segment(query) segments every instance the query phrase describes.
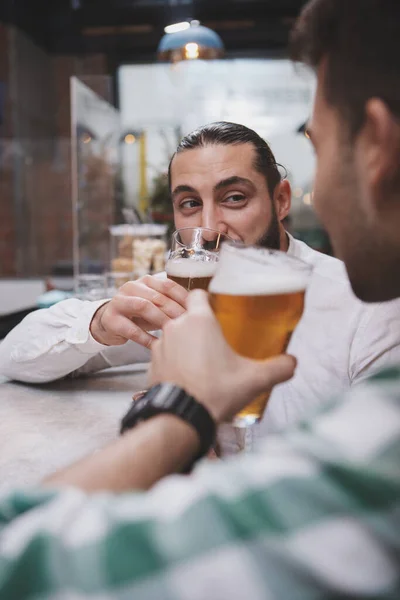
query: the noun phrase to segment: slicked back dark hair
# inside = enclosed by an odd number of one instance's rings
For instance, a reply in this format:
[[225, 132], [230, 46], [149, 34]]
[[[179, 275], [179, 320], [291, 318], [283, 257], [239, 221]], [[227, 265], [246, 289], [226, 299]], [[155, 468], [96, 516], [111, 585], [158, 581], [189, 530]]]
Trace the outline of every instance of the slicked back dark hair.
[[382, 99], [387, 105], [395, 116], [400, 117], [400, 0], [311, 0], [304, 8], [291, 33], [290, 45], [292, 58], [317, 69], [323, 59], [327, 59], [324, 93], [326, 101], [338, 110], [347, 124], [350, 137], [354, 137], [362, 126], [365, 116], [365, 106], [368, 100], [375, 97]]
[[222, 145], [227, 146], [232, 145], [251, 144], [255, 150], [255, 157], [254, 168], [265, 177], [269, 192], [272, 198], [277, 184], [281, 181], [282, 177], [277, 164], [273, 153], [267, 142], [260, 137], [255, 131], [243, 125], [224, 121], [204, 125], [192, 132], [183, 138], [177, 148], [169, 164], [168, 174], [169, 187], [171, 191], [171, 166], [175, 155], [186, 151], [213, 145]]

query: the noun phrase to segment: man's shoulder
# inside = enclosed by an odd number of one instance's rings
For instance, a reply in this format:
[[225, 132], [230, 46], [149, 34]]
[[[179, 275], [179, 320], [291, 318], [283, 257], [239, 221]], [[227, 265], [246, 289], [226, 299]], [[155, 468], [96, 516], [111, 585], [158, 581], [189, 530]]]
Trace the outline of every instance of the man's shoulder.
[[313, 272], [315, 276], [317, 274], [333, 281], [340, 281], [349, 285], [349, 281], [344, 263], [340, 260], [334, 257], [322, 253], [312, 248], [305, 243], [291, 236], [290, 245], [291, 254], [313, 266]]
[[308, 302], [310, 302], [318, 308], [322, 307], [326, 308], [329, 307], [336, 312], [344, 310], [357, 311], [367, 306], [357, 298], [352, 290], [344, 263], [340, 260], [334, 257], [326, 255], [318, 251], [313, 249], [303, 242], [291, 237], [290, 244], [290, 254], [312, 266], [313, 270], [311, 279], [307, 294]]

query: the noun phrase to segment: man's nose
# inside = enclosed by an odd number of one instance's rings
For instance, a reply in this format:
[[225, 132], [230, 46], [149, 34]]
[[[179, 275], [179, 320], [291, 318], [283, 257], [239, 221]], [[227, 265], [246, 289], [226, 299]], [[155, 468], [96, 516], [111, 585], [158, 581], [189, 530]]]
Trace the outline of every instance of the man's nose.
[[202, 226], [210, 231], [204, 231], [204, 240], [211, 241], [217, 238], [218, 233], [226, 234], [228, 232], [228, 228], [226, 224], [222, 220], [219, 215], [217, 210], [213, 210], [205, 213], [203, 211]]

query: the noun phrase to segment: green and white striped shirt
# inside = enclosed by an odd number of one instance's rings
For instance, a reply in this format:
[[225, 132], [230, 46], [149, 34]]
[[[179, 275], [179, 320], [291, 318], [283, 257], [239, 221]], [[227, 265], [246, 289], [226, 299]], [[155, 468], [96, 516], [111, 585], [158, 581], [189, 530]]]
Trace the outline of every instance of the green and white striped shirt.
[[328, 410], [302, 426], [283, 435], [269, 437], [259, 452], [222, 463], [202, 463], [191, 477], [174, 476], [165, 479], [149, 492], [118, 495], [103, 494], [87, 495], [74, 489], [58, 492], [26, 490], [0, 498], [0, 600], [36, 599], [68, 600], [89, 599], [163, 600], [267, 600], [271, 598], [289, 600], [377, 599], [400, 600], [400, 370], [393, 370], [356, 387]]

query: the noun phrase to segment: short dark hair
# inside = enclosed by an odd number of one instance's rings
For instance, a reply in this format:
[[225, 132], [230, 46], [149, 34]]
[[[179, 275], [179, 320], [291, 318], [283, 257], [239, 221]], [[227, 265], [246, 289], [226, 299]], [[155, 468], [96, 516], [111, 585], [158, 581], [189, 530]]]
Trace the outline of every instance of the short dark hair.
[[248, 143], [254, 146], [256, 154], [254, 166], [256, 170], [265, 176], [269, 192], [272, 197], [277, 184], [282, 180], [282, 176], [278, 168], [279, 166], [272, 151], [267, 142], [263, 139], [253, 130], [243, 125], [224, 121], [220, 121], [205, 125], [193, 131], [182, 139], [170, 161], [168, 171], [169, 188], [171, 189], [171, 166], [175, 155], [185, 151], [212, 145], [239, 145]]
[[400, 116], [400, 85], [399, 68], [400, 46], [400, 0], [310, 0], [303, 9], [290, 35], [291, 56], [293, 60], [303, 62], [317, 70], [323, 59], [327, 58], [326, 75], [324, 85], [325, 98], [344, 118], [348, 126], [348, 132], [352, 138], [358, 133], [364, 121], [365, 115], [365, 105], [370, 98], [377, 97], [385, 102], [394, 115]]

